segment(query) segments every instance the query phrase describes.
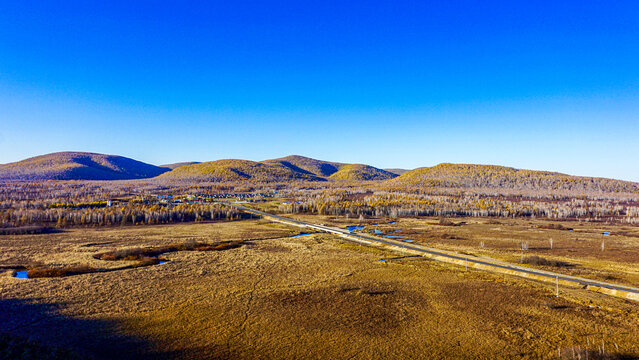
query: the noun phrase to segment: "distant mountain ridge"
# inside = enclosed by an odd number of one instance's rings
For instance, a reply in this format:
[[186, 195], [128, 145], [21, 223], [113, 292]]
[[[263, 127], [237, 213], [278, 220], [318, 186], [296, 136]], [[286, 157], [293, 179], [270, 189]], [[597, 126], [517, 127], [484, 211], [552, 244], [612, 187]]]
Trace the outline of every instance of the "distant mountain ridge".
[[407, 172], [411, 171], [412, 170], [397, 168], [387, 168], [383, 170], [393, 173], [397, 175], [401, 175]]
[[178, 167], [188, 165], [198, 164], [201, 162], [178, 162], [180, 163], [176, 163], [160, 165], [160, 167], [165, 168], [172, 170], [173, 170]]
[[555, 172], [526, 170], [494, 165], [460, 164], [443, 163], [435, 166], [411, 170], [393, 169], [380, 169], [367, 165], [324, 161], [296, 155], [256, 162], [247, 160], [227, 159], [205, 162], [187, 162], [157, 166], [120, 156], [81, 152], [59, 152], [34, 157], [8, 164], [0, 164], [0, 181], [83, 180], [128, 180], [153, 178], [171, 180], [222, 182], [243, 181], [271, 182], [306, 181], [378, 181], [382, 189], [394, 191], [420, 191], [427, 188], [438, 187], [466, 189], [475, 188], [546, 191], [569, 190], [622, 193], [639, 193], [639, 183], [612, 179], [573, 176]]
[[170, 170], [159, 167], [121, 156], [81, 152], [59, 152], [34, 157], [12, 163], [0, 165], [0, 180], [16, 180], [20, 181], [43, 180], [117, 180], [140, 179], [154, 177]]

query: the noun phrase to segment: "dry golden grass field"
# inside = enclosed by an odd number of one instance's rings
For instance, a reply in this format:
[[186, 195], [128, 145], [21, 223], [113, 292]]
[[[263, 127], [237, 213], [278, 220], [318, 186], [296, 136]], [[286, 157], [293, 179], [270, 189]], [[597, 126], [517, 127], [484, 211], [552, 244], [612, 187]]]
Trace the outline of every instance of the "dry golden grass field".
[[[0, 236], [0, 344], [0, 348], [24, 358], [141, 359], [147, 358], [230, 359], [470, 358], [485, 359], [516, 358], [632, 358], [639, 355], [639, 304], [575, 288], [561, 288], [558, 298], [552, 285], [449, 265], [352, 244], [324, 233], [292, 238], [299, 230], [259, 220], [93, 229], [73, 229], [53, 234]], [[403, 219], [391, 225], [379, 225], [375, 228], [387, 232], [398, 230], [408, 238], [442, 248], [492, 256], [515, 262], [520, 261], [520, 242], [529, 242], [527, 253], [572, 264], [566, 268], [543, 264], [549, 269], [617, 282], [637, 285], [638, 235], [636, 228], [602, 227], [593, 224], [561, 223], [574, 231], [545, 229], [550, 222], [516, 220], [454, 219], [458, 226], [440, 225], [438, 219]], [[115, 269], [136, 262], [96, 260], [93, 255], [109, 251], [183, 243], [188, 240], [209, 243], [230, 240], [245, 240], [240, 247], [219, 251], [178, 251], [161, 254], [164, 264], [54, 278], [16, 279], [12, 270], [20, 266], [45, 268], [85, 265], [98, 269]], [[360, 222], [341, 218], [297, 216], [311, 222], [345, 226]], [[602, 231], [611, 231], [601, 252]], [[361, 222], [382, 224], [382, 219], [368, 219]], [[548, 236], [554, 238], [553, 250], [549, 249]]]
[[374, 233], [377, 229], [380, 235], [392, 235], [411, 240], [415, 243], [471, 255], [482, 255], [509, 262], [520, 264], [523, 256], [524, 265], [551, 271], [598, 280], [639, 287], [639, 227], [572, 221], [555, 222], [544, 220], [461, 218], [449, 218], [442, 222], [439, 218], [405, 218], [396, 220], [388, 218], [376, 218], [359, 220], [340, 217], [296, 215], [290, 217], [310, 222], [318, 222], [343, 228], [350, 225], [366, 226], [362, 231]]

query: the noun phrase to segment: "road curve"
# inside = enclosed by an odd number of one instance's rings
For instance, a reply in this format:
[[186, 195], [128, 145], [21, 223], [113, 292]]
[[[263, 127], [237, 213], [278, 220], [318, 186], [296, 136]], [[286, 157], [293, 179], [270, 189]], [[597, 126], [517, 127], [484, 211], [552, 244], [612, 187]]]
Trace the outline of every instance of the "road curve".
[[471, 256], [425, 246], [405, 243], [401, 241], [388, 239], [366, 234], [353, 233], [348, 230], [309, 223], [268, 213], [237, 204], [228, 202], [217, 201], [221, 204], [233, 207], [244, 212], [251, 213], [273, 221], [289, 225], [309, 228], [324, 232], [335, 234], [348, 240], [368, 245], [374, 245], [388, 247], [392, 250], [413, 252], [432, 259], [495, 272], [507, 273], [512, 275], [565, 285], [583, 287], [590, 290], [632, 300], [639, 301], [639, 288], [594, 280], [541, 270], [530, 268], [485, 257]]

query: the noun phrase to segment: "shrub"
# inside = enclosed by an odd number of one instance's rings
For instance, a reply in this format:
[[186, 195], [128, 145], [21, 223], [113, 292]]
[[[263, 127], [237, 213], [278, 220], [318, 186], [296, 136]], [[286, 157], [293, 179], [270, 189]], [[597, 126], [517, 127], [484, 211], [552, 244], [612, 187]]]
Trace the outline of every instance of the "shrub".
[[557, 260], [552, 260], [548, 259], [538, 256], [528, 256], [523, 259], [522, 263], [534, 265], [548, 266], [559, 267], [570, 267], [575, 266], [572, 264]]
[[440, 218], [439, 221], [439, 225], [446, 226], [453, 226], [454, 224], [453, 222], [446, 218]]
[[173, 244], [166, 246], [160, 246], [149, 248], [135, 248], [112, 251], [93, 255], [95, 259], [111, 261], [121, 260], [132, 261], [138, 260], [143, 261], [146, 259], [155, 258], [156, 260], [159, 255], [170, 252], [183, 251], [220, 251], [239, 247], [243, 245], [244, 241], [224, 241], [212, 244], [200, 243], [193, 240], [189, 240], [181, 244]]
[[28, 270], [27, 275], [30, 278], [60, 277], [90, 273], [96, 272], [96, 269], [91, 267], [87, 265], [79, 265], [77, 266], [69, 266], [62, 268], [53, 268], [45, 269], [39, 268]]
[[159, 264], [160, 260], [156, 257], [142, 257], [138, 263], [133, 266], [134, 267], [141, 267]]

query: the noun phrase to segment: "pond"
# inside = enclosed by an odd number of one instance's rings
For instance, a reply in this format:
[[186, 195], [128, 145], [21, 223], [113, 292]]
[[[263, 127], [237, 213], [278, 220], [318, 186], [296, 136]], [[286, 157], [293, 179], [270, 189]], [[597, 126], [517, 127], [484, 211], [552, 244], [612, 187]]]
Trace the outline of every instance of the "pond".
[[362, 230], [363, 230], [365, 226], [347, 226], [347, 230], [351, 232], [353, 231]]
[[28, 279], [27, 270], [23, 270], [25, 271], [16, 271], [16, 273], [15, 277], [19, 279]]
[[603, 232], [602, 234], [605, 236], [609, 236], [610, 234], [610, 232]]
[[392, 239], [407, 242], [411, 243], [414, 241], [412, 240], [406, 239], [400, 236], [394, 235], [382, 235], [380, 236], [390, 238]]
[[300, 237], [315, 234], [313, 233], [302, 233], [300, 234], [299, 234], [291, 236], [292, 237]]

